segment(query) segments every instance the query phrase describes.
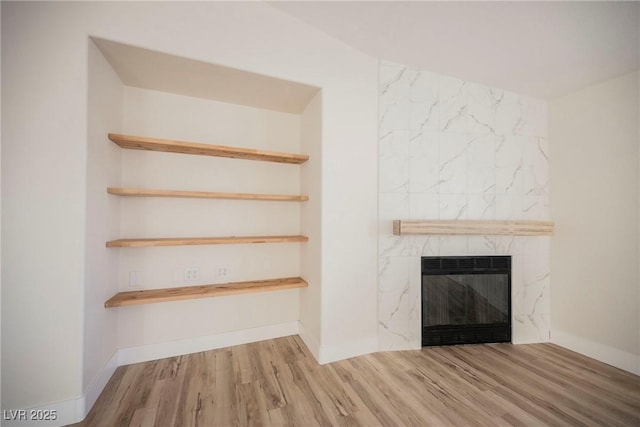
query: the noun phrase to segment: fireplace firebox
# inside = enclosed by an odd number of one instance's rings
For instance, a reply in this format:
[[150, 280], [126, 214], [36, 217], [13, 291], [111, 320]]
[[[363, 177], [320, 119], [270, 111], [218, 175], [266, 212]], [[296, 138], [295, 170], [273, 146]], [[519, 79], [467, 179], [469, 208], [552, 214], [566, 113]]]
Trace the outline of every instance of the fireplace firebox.
[[428, 346], [501, 342], [511, 342], [511, 256], [457, 256], [455, 257], [422, 257], [422, 346]]

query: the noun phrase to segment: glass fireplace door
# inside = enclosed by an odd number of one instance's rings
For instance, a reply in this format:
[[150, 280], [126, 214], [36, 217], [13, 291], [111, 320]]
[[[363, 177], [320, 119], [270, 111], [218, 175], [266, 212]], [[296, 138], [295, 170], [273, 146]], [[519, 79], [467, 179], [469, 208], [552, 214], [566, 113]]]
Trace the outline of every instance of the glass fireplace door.
[[[435, 345], [510, 341], [511, 318], [510, 307], [510, 259], [507, 265], [498, 267], [501, 263], [492, 263], [490, 258], [506, 258], [504, 257], [482, 257], [485, 264], [475, 262], [476, 257], [450, 257], [436, 259], [449, 261], [440, 263], [437, 268], [426, 269], [423, 261], [422, 295], [423, 345]], [[456, 261], [455, 265], [450, 262], [451, 258]], [[433, 266], [433, 258], [429, 258]], [[475, 260], [469, 263], [468, 259]]]

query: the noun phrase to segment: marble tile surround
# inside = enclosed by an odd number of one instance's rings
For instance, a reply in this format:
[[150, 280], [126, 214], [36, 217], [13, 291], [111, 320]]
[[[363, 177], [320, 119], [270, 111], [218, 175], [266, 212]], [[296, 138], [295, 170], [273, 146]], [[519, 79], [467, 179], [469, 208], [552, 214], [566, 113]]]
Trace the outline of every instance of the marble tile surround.
[[473, 255], [512, 255], [512, 334], [514, 343], [546, 342], [550, 338], [550, 290], [549, 237], [491, 236], [393, 236], [392, 219], [549, 219], [547, 106], [545, 102], [454, 78], [384, 62], [380, 64], [379, 97], [379, 264], [378, 313], [380, 350], [421, 348], [420, 256]]

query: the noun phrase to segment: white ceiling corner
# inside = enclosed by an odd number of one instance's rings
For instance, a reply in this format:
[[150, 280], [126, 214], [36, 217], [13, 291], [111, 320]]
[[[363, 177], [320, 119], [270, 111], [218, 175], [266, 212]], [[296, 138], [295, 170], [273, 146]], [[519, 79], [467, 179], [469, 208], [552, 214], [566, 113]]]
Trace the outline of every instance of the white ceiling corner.
[[582, 88], [635, 70], [640, 68], [640, 1], [613, 1], [579, 2], [570, 1], [512, 2], [389, 1], [383, 2], [357, 1], [320, 1], [278, 2], [270, 4], [355, 48], [377, 58], [428, 70], [547, 100], [561, 96]]
[[215, 64], [177, 56], [102, 39], [93, 38], [93, 40], [125, 85], [139, 88], [155, 90], [235, 104], [295, 114], [300, 114], [320, 88]]

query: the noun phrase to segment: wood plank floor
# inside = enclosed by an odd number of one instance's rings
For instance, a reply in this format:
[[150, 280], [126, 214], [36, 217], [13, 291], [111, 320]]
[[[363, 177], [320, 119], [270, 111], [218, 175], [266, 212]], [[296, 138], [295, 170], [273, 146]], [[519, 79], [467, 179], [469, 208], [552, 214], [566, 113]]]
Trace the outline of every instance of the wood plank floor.
[[86, 419], [76, 426], [425, 426], [566, 426], [640, 426], [640, 377], [625, 372], [551, 344], [516, 345], [502, 344], [426, 348], [421, 350], [377, 353], [319, 366], [297, 335], [283, 338], [126, 366], [118, 368]]

